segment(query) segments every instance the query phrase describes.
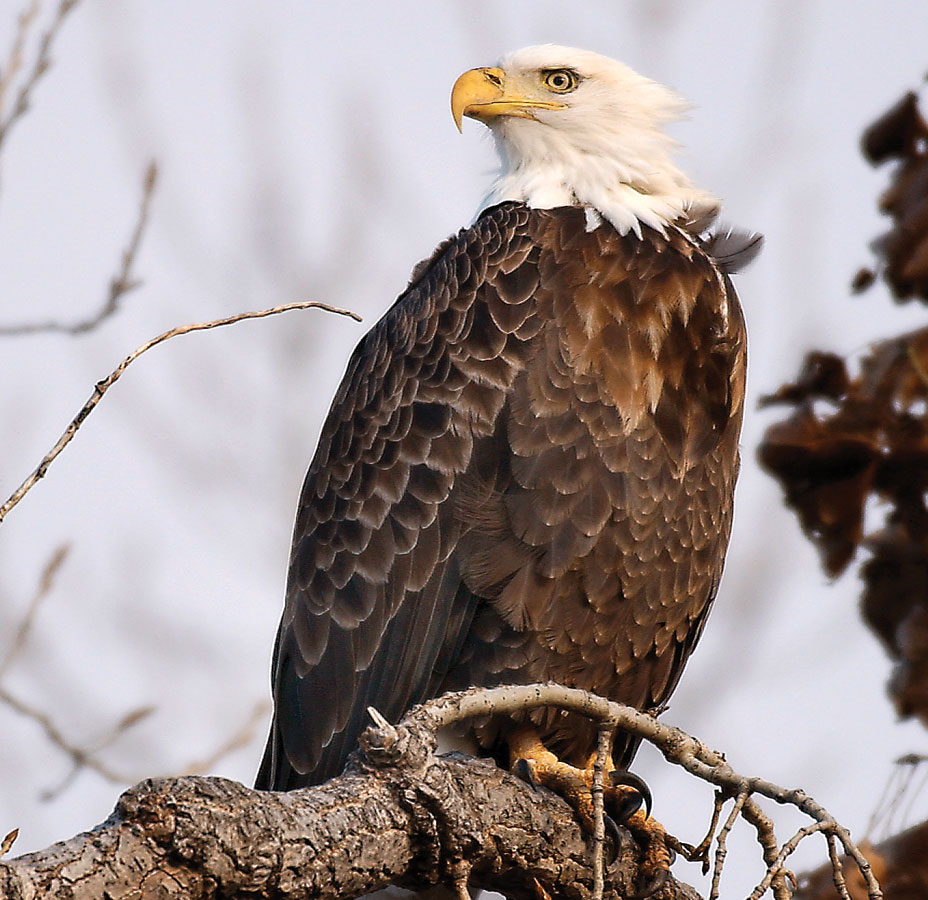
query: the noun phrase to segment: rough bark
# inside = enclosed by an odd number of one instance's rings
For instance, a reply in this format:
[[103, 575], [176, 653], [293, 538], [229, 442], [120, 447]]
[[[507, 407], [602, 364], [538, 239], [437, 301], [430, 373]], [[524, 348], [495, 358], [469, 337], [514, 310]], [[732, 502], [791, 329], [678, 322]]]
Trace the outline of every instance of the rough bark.
[[[582, 691], [555, 684], [535, 684], [449, 693], [412, 709], [396, 727], [370, 709], [374, 725], [361, 735], [360, 752], [351, 758], [346, 772], [321, 787], [284, 793], [258, 792], [223, 779], [186, 777], [145, 781], [122, 796], [111, 818], [90, 832], [0, 866], [0, 897], [21, 900], [38, 897], [115, 898], [351, 898], [392, 884], [420, 889], [436, 884], [451, 886], [463, 900], [467, 887], [496, 890], [516, 900], [565, 898], [612, 900], [639, 895], [639, 847], [625, 829], [606, 842], [601, 820], [591, 838], [580, 830], [573, 810], [555, 794], [527, 785], [490, 761], [435, 754], [438, 732], [463, 720], [553, 706], [595, 719], [607, 733], [620, 728], [655, 745], [669, 761], [718, 788], [710, 831], [699, 847], [684, 851], [707, 866], [714, 834], [717, 843], [712, 892], [716, 897], [727, 836], [739, 816], [755, 829], [767, 871], [750, 896], [757, 900], [770, 888], [777, 900], [791, 897], [784, 865], [804, 837], [824, 833], [837, 866], [840, 847], [854, 859], [870, 900], [883, 897], [867, 860], [844, 827], [809, 795], [735, 772], [721, 754], [653, 716]], [[813, 820], [781, 845], [770, 819], [756, 802], [760, 796], [795, 807]], [[642, 880], [655, 900], [699, 900], [693, 889], [669, 878], [658, 892], [650, 876]], [[719, 815], [728, 800], [735, 804], [718, 834]]]
[[[145, 780], [122, 795], [112, 815], [94, 830], [0, 865], [0, 897], [20, 900], [42, 897], [93, 898], [279, 898], [352, 897], [393, 883], [415, 888], [437, 882], [500, 890], [515, 898], [564, 897], [589, 898], [594, 879], [589, 839], [580, 831], [570, 807], [548, 791], [534, 790], [488, 761], [458, 757], [434, 757], [415, 748], [381, 768], [362, 762], [322, 787], [285, 793], [256, 792], [226, 779], [194, 777]], [[625, 835], [606, 877], [605, 899], [633, 894], [639, 848]], [[699, 900], [692, 888], [670, 880], [655, 897], [664, 900]]]

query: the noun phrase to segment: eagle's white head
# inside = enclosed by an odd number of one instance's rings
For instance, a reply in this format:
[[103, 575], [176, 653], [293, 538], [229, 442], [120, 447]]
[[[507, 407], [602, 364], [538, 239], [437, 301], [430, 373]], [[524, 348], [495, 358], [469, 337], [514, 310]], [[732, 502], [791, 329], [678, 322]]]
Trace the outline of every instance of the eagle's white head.
[[622, 234], [632, 230], [639, 234], [642, 223], [660, 230], [671, 223], [699, 232], [718, 211], [719, 200], [695, 186], [671, 159], [677, 143], [661, 130], [665, 123], [680, 118], [688, 106], [675, 92], [640, 75], [623, 64], [591, 52], [553, 45], [525, 47], [503, 58], [497, 67], [471, 69], [456, 81], [452, 94], [452, 112], [460, 129], [463, 115], [477, 119], [491, 128], [503, 167], [484, 205], [515, 199], [541, 209], [574, 204], [597, 211]]

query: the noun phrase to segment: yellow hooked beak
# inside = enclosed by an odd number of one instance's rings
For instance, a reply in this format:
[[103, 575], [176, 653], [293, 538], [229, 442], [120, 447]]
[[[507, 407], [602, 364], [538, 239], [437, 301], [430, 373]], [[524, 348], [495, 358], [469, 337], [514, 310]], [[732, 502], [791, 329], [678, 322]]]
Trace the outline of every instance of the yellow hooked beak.
[[480, 119], [506, 115], [524, 118], [534, 118], [533, 110], [540, 109], [552, 110], [565, 109], [567, 105], [552, 101], [535, 99], [508, 92], [506, 88], [506, 73], [500, 68], [476, 68], [463, 73], [454, 84], [451, 96], [452, 113], [458, 130], [462, 131], [462, 120], [464, 116]]

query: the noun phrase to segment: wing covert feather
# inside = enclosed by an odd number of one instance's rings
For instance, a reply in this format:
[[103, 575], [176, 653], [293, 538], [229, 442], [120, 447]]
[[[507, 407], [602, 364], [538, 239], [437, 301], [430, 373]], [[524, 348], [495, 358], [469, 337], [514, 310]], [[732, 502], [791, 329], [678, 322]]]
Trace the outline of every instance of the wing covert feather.
[[518, 365], [523, 341], [513, 334], [534, 315], [533, 286], [538, 280], [527, 261], [534, 245], [526, 228], [530, 212], [518, 204], [503, 204], [482, 215], [475, 225], [445, 243], [427, 263], [417, 268], [413, 282], [355, 349], [329, 412], [299, 501], [285, 605], [274, 666], [275, 726], [259, 785], [280, 790], [337, 774], [364, 724], [366, 706], [373, 705], [390, 718], [422, 699], [440, 656], [449, 661], [469, 626], [475, 601], [462, 585], [455, 564], [449, 560], [461, 532], [447, 498], [470, 463], [475, 437], [491, 433]]
[[[274, 660], [275, 721], [257, 785], [282, 790], [324, 780], [340, 772], [372, 705], [391, 720], [440, 690], [518, 680], [559, 680], [644, 708], [659, 706], [670, 695], [698, 638], [717, 588], [728, 538], [744, 387], [744, 324], [731, 283], [693, 239], [681, 233], [620, 236], [607, 225], [588, 232], [582, 209], [530, 210], [518, 203], [494, 206], [417, 267], [409, 287], [355, 349], [328, 415], [299, 501], [284, 612]], [[555, 751], [582, 758], [596, 733], [581, 722], [541, 714]], [[637, 742], [618, 736], [616, 756], [629, 762]]]

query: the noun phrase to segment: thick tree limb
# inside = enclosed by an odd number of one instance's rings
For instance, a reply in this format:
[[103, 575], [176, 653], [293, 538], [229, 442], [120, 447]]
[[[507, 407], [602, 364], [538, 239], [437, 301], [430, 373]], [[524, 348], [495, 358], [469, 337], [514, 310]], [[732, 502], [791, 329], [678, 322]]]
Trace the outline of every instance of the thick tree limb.
[[[852, 857], [871, 900], [882, 897], [868, 863], [845, 829], [806, 794], [735, 773], [720, 754], [654, 717], [581, 691], [550, 684], [465, 691], [439, 698], [412, 710], [397, 727], [372, 712], [376, 725], [361, 735], [361, 753], [343, 775], [318, 788], [284, 793], [256, 792], [222, 779], [180, 778], [145, 781], [123, 795], [113, 815], [92, 832], [0, 866], [0, 896], [21, 900], [40, 896], [153, 898], [303, 898], [352, 897], [392, 884], [420, 888], [433, 883], [452, 884], [463, 897], [465, 886], [495, 889], [513, 898], [570, 897], [586, 900], [600, 891], [595, 856], [570, 807], [547, 791], [534, 790], [488, 761], [434, 756], [437, 731], [463, 719], [550, 706], [581, 712], [611, 728], [618, 727], [651, 741], [672, 762], [720, 788], [724, 797], [737, 799], [720, 835], [720, 856], [724, 856], [724, 840], [739, 815], [755, 827], [768, 870], [751, 897], [772, 889], [776, 897], [789, 898], [785, 860], [807, 834], [822, 833]], [[615, 851], [602, 881], [604, 899], [624, 897], [635, 891], [639, 848], [627, 837]], [[796, 806], [814, 821], [780, 846], [756, 795]], [[655, 897], [667, 900], [696, 897], [692, 889], [671, 879]]]
[[[14, 900], [40, 897], [101, 898], [203, 898], [226, 897], [275, 898], [352, 897], [395, 882], [411, 887], [469, 877], [471, 885], [504, 889], [509, 896], [538, 899], [534, 878], [553, 897], [589, 897], [594, 875], [589, 845], [566, 804], [548, 792], [537, 792], [488, 761], [430, 757], [425, 767], [412, 765], [342, 775], [320, 788], [278, 794], [257, 792], [223, 779], [189, 777], [145, 781], [123, 794], [112, 816], [91, 832], [0, 866], [0, 896]], [[630, 842], [609, 874], [620, 885], [631, 885], [638, 851]], [[696, 898], [692, 889], [672, 882], [658, 895], [666, 900]]]

